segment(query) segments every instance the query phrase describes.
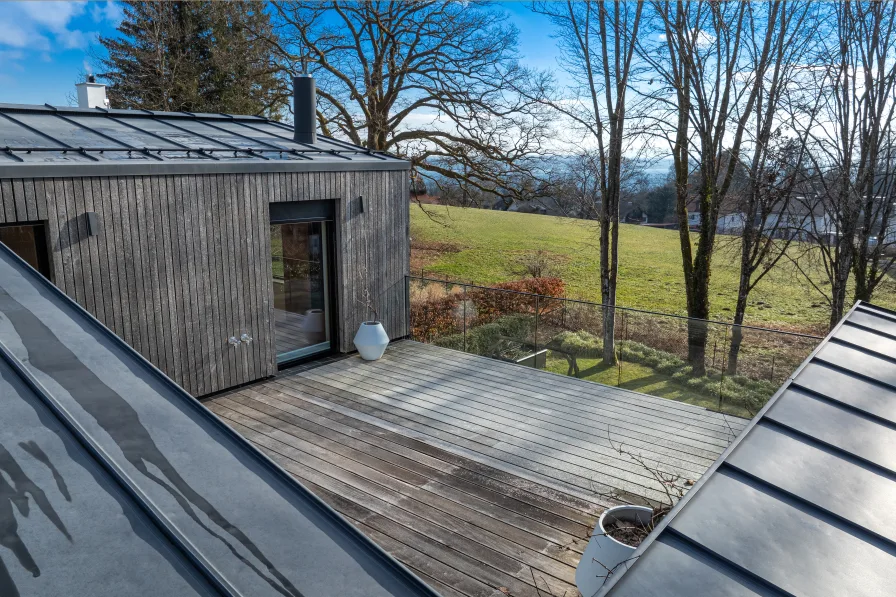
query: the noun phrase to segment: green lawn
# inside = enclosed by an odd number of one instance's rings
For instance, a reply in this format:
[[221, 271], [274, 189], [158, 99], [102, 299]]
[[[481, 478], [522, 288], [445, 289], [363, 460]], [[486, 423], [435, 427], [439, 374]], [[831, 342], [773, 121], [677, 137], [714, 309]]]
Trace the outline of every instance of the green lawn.
[[[484, 210], [426, 206], [427, 211], [436, 215], [438, 222], [424, 213], [418, 205], [411, 205], [412, 262], [416, 276], [424, 266], [427, 274], [488, 285], [516, 278], [512, 272], [519, 256], [538, 249], [549, 251], [555, 258], [557, 275], [566, 281], [568, 297], [600, 302], [597, 232], [594, 222], [565, 218]], [[620, 233], [620, 259], [618, 303], [622, 306], [680, 314], [685, 314], [685, 300], [678, 232], [623, 224]], [[829, 312], [825, 301], [789, 266], [782, 265], [768, 275], [752, 293], [747, 315], [749, 324], [821, 332], [826, 328]], [[736, 296], [738, 270], [735, 249], [728, 237], [720, 237], [720, 248], [715, 257], [712, 284], [712, 318], [731, 320]], [[896, 309], [896, 283], [889, 281], [876, 292], [875, 303]], [[825, 277], [817, 270], [814, 277], [820, 282]]]
[[[579, 358], [580, 371], [579, 378], [611, 386], [615, 386], [655, 396], [692, 404], [716, 411], [719, 410], [718, 396], [705, 395], [643, 365], [621, 361], [619, 366], [606, 366], [596, 359], [583, 359]], [[568, 368], [566, 359], [552, 357], [547, 360], [545, 370], [565, 375]], [[751, 418], [750, 414], [743, 408], [726, 402], [722, 407], [722, 412], [746, 418]]]

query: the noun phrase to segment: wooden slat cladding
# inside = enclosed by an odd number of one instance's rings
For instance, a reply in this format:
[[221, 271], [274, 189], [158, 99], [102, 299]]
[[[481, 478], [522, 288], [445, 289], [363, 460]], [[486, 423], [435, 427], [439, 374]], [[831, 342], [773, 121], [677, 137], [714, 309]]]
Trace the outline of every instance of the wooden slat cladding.
[[[362, 301], [367, 287], [391, 338], [407, 336], [405, 276], [409, 273], [407, 173], [403, 171], [333, 172], [183, 175], [0, 180], [0, 224], [41, 220], [46, 226], [54, 283], [188, 391], [199, 397], [276, 373], [270, 252], [269, 203], [311, 200], [334, 200], [335, 269], [337, 295], [331, 303], [337, 312], [333, 335], [338, 351], [353, 351], [352, 339], [361, 322], [371, 318]], [[86, 212], [97, 212], [102, 228], [95, 237], [88, 234]], [[232, 348], [227, 339], [247, 333], [254, 341]]]

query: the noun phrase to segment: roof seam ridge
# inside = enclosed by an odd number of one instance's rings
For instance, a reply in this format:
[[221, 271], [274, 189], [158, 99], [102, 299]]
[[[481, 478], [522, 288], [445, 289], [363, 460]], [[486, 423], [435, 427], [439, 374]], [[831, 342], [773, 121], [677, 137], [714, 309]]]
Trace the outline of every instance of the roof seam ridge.
[[[859, 329], [890, 340], [896, 340], [896, 334], [892, 334], [863, 324], [847, 320], [845, 322], [845, 326]], [[885, 316], [880, 319], [889, 320]], [[861, 312], [870, 314], [866, 310]]]
[[[816, 390], [805, 387], [795, 380], [791, 385], [790, 389], [808, 395], [814, 399], [824, 402], [834, 407], [848, 412], [862, 418], [890, 429], [896, 432], [896, 423], [885, 418], [865, 410], [856, 406], [826, 395]], [[886, 389], [893, 389], [883, 384], [878, 385], [884, 385]]]
[[868, 356], [879, 358], [892, 364], [896, 365], [896, 358], [890, 356], [885, 354], [837, 337], [831, 337], [829, 343], [851, 349], [863, 353]]
[[720, 473], [740, 482], [747, 480], [747, 484], [781, 502], [801, 510], [809, 510], [816, 519], [850, 534], [859, 535], [862, 540], [878, 548], [888, 552], [891, 556], [896, 554], [896, 542], [815, 503], [773, 484], [767, 480], [752, 474], [727, 461], [719, 468]]
[[681, 542], [686, 548], [697, 553], [688, 555], [696, 555], [698, 559], [707, 560], [732, 572], [728, 577], [742, 584], [745, 580], [765, 590], [767, 597], [796, 597], [796, 596], [747, 569], [726, 558], [669, 525], [666, 530], [671, 537], [659, 536], [657, 541], [665, 543], [678, 551], [683, 551], [673, 544]]
[[856, 466], [870, 470], [878, 475], [886, 477], [896, 481], [896, 472], [837, 446], [808, 434], [777, 420], [769, 418], [763, 418], [759, 425], [773, 428], [776, 432], [784, 434], [815, 448], [847, 461]]
[[[813, 363], [833, 369], [840, 373], [854, 377], [895, 393], [896, 391], [896, 385], [884, 381], [863, 373], [849, 369], [838, 363], [825, 359], [820, 354], [811, 360]], [[854, 350], [859, 350], [856, 346], [847, 342], [841, 343], [835, 343], [835, 345]], [[868, 355], [876, 357], [881, 355], [873, 351], [869, 351]], [[803, 387], [794, 379], [793, 384], [798, 386]]]

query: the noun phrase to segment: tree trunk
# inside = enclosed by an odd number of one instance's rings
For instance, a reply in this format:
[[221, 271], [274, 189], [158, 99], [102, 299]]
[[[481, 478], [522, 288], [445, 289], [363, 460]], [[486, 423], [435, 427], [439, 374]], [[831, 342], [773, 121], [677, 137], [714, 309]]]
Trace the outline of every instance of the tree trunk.
[[833, 329], [839, 322], [842, 318], [846, 307], [846, 283], [845, 279], [840, 279], [840, 274], [838, 271], [832, 287], [831, 314], [830, 313], [829, 329]]
[[[873, 290], [869, 274], [869, 265], [871, 261], [866, 239], [865, 246], [860, 246], [855, 254], [853, 271], [855, 280], [854, 298], [861, 301], [870, 302], [872, 296]], [[862, 233], [865, 239], [870, 231]], [[879, 242], [883, 242], [883, 237], [879, 237]]]
[[737, 302], [735, 312], [728, 358], [727, 371], [728, 375], [737, 375], [739, 353], [743, 337], [742, 323], [745, 317], [745, 312], [747, 304], [748, 290], [746, 286], [749, 284], [749, 279], [742, 274]]
[[605, 305], [603, 308], [603, 363], [606, 365], [614, 365], [617, 363], [615, 349], [615, 305]]
[[[618, 248], [618, 223], [611, 221], [611, 214], [605, 213], [602, 218], [601, 225], [600, 255], [602, 299], [603, 309], [602, 317], [603, 327], [603, 341], [602, 360], [605, 365], [613, 365], [617, 364], [615, 346], [615, 322], [616, 288], [618, 260], [617, 256]], [[610, 208], [606, 205], [604, 211]], [[611, 203], [605, 200], [604, 204]]]
[[706, 375], [705, 357], [708, 338], [708, 325], [706, 321], [709, 315], [709, 291], [710, 261], [704, 248], [699, 246], [692, 273], [690, 300], [688, 311], [689, 318], [688, 325], [688, 361], [692, 368], [692, 375], [697, 377]]

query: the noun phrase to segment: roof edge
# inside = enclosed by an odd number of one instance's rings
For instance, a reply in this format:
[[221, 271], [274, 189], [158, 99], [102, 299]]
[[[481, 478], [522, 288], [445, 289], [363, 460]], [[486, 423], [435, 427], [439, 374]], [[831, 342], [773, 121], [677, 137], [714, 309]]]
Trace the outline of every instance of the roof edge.
[[[133, 359], [135, 364], [183, 399], [184, 409], [191, 410], [245, 450], [245, 454], [283, 483], [287, 489], [291, 489], [309, 506], [343, 533], [344, 537], [361, 546], [370, 557], [392, 573], [397, 580], [418, 591], [419, 596], [440, 597], [438, 593], [409, 568], [366, 535], [346, 518], [238, 432], [224, 422], [198, 400], [188, 393], [148, 360], [58, 287], [43, 276], [0, 241], [0, 253], [19, 265], [29, 278], [49, 293], [58, 302], [70, 308], [83, 319], [83, 323]], [[53, 406], [47, 404], [62, 424], [72, 431]], [[15, 367], [20, 376], [23, 372], [40, 385], [23, 367]], [[75, 436], [78, 441], [84, 440], [84, 434], [79, 431], [80, 437]], [[16, 358], [16, 364], [21, 365]]]
[[303, 161], [236, 162], [208, 161], [157, 162], [148, 161], [141, 163], [101, 162], [55, 163], [36, 163], [0, 165], [0, 179], [43, 178], [67, 178], [129, 176], [142, 175], [239, 174], [295, 172], [356, 172], [379, 171], [408, 171], [412, 168], [410, 162], [402, 160], [360, 162], [356, 161], [325, 162]]
[[610, 575], [599, 590], [592, 596], [583, 597], [606, 597], [621, 578], [636, 568], [641, 557], [644, 553], [661, 535], [690, 500], [721, 466], [770, 409], [784, 392], [789, 389], [794, 380], [806, 366], [812, 362], [816, 356], [829, 342], [838, 331], [844, 326], [846, 321], [859, 306], [867, 305], [879, 308], [872, 304], [858, 300], [810, 354], [790, 375], [763, 407], [749, 422], [740, 433], [710, 467], [703, 474], [693, 487], [683, 496], [675, 506], [660, 522], [629, 558], [632, 563], [617, 574]]

